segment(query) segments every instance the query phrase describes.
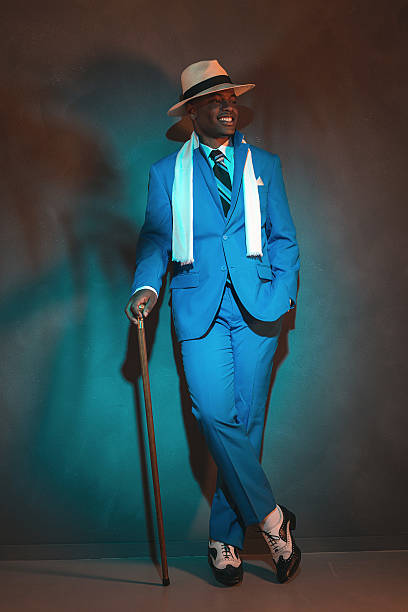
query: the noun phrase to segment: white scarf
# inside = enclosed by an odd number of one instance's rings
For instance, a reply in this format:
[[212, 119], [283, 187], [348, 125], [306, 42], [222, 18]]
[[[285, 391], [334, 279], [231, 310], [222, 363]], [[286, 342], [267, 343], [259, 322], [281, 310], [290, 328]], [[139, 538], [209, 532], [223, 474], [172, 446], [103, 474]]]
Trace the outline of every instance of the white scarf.
[[[199, 147], [199, 139], [194, 130], [191, 137], [183, 146], [177, 154], [175, 165], [175, 174], [172, 191], [173, 226], [172, 237], [172, 260], [179, 262], [183, 265], [193, 263], [193, 154], [195, 149]], [[254, 172], [251, 152], [249, 147], [244, 168], [243, 177], [246, 245], [248, 257], [262, 256], [261, 223], [260, 203], [257, 183]]]

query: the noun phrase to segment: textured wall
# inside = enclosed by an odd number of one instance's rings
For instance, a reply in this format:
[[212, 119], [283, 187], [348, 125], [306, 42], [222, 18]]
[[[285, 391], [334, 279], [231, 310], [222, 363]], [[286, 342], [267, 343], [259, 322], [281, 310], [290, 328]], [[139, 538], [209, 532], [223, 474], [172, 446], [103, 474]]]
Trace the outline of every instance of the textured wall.
[[[145, 434], [141, 410], [136, 339], [123, 313], [132, 276], [135, 245], [144, 214], [149, 164], [181, 146], [165, 137], [171, 122], [165, 112], [179, 97], [179, 71], [194, 60], [218, 58], [236, 80], [256, 82], [257, 88], [240, 100], [254, 111], [253, 121], [243, 130], [249, 141], [280, 154], [301, 251], [302, 268], [296, 313], [288, 315], [276, 359], [265, 438], [263, 461], [278, 500], [298, 513], [298, 534], [310, 548], [345, 546], [403, 546], [408, 499], [401, 472], [406, 454], [406, 242], [407, 40], [408, 6], [406, 2], [257, 1], [229, 4], [149, 3], [121, 0], [41, 2], [31, 3], [3, 1], [0, 29], [1, 239], [1, 311], [2, 423], [0, 431], [0, 544], [10, 545], [136, 542], [128, 549], [132, 555], [146, 550], [154, 526], [148, 469], [144, 462]], [[167, 290], [148, 328], [151, 350], [150, 369], [168, 550], [196, 551], [207, 536], [208, 503], [214, 484], [214, 468], [192, 417], [179, 366], [178, 348], [171, 335]]]

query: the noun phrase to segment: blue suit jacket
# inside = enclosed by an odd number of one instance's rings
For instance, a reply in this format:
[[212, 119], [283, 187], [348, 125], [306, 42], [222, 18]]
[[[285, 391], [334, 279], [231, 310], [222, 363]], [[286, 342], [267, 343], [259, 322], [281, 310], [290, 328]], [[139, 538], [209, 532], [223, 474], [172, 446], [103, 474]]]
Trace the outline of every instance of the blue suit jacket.
[[[172, 293], [172, 313], [178, 340], [198, 338], [208, 330], [219, 306], [228, 272], [240, 300], [252, 316], [263, 321], [277, 321], [290, 307], [290, 300], [296, 301], [299, 255], [294, 225], [290, 213], [280, 163], [278, 156], [243, 142], [243, 136], [237, 131], [234, 136], [234, 173], [231, 206], [227, 218], [225, 218], [212, 169], [202, 149], [198, 148], [194, 150], [193, 186], [193, 229], [194, 263], [185, 267], [173, 261], [173, 274], [170, 286]], [[136, 258], [136, 269], [131, 292], [144, 285], [150, 285], [159, 292], [171, 252], [172, 236], [172, 218], [171, 199], [177, 151], [157, 162], [150, 169], [147, 210], [145, 220], [139, 239]], [[262, 179], [263, 185], [258, 186], [261, 210], [263, 258], [246, 257], [246, 248], [242, 178], [248, 147], [251, 149], [255, 176]]]

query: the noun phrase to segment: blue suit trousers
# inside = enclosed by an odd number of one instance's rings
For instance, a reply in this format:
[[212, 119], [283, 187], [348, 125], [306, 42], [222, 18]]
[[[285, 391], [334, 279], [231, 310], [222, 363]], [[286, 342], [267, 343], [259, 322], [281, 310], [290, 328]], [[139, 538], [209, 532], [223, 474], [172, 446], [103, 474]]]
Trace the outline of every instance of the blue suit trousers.
[[281, 329], [281, 318], [273, 322], [263, 322], [253, 318], [241, 304], [232, 286], [227, 282], [220, 306], [208, 332], [201, 338], [181, 341], [181, 348], [185, 373], [193, 406], [193, 412], [206, 439], [210, 451], [218, 468], [217, 485], [211, 508], [209, 538], [243, 548], [245, 529], [248, 525], [257, 524], [277, 506], [270, 484], [260, 462], [260, 456], [266, 405], [273, 359]]

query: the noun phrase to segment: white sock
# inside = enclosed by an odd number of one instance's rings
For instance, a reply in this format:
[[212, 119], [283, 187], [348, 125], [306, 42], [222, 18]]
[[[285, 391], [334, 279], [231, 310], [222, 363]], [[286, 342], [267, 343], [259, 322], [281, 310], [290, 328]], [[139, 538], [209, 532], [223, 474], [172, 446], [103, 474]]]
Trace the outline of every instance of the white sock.
[[261, 524], [261, 529], [272, 533], [278, 536], [279, 529], [282, 523], [283, 518], [283, 514], [281, 508], [277, 505], [275, 510], [271, 512]]

